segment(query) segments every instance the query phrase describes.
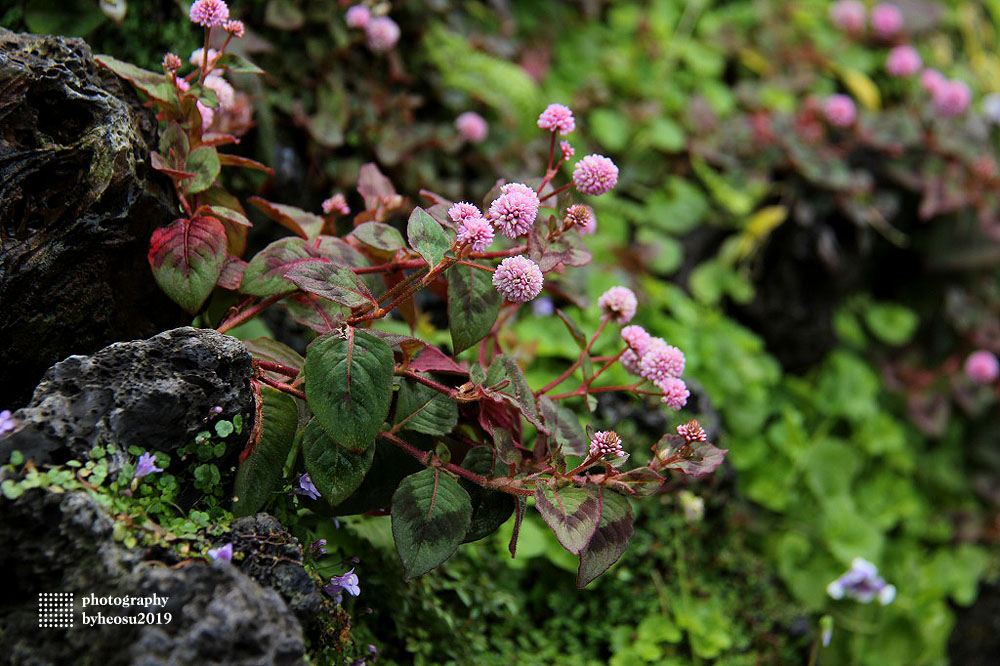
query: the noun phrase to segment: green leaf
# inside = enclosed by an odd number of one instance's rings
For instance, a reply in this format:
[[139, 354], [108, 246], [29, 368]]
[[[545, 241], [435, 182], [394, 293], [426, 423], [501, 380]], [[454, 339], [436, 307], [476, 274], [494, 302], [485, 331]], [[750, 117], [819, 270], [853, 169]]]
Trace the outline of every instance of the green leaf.
[[[377, 440], [373, 449], [374, 455], [370, 468], [361, 485], [353, 494], [336, 507], [336, 515], [343, 515], [364, 513], [385, 508], [391, 503], [393, 495], [403, 478], [424, 468], [414, 458], [394, 445], [384, 440]], [[417, 441], [418, 435], [414, 434], [408, 436], [410, 443], [420, 448]]]
[[378, 222], [367, 222], [354, 229], [353, 234], [361, 243], [376, 250], [388, 253], [393, 253], [406, 247], [405, 242], [400, 232], [390, 225]]
[[677, 459], [667, 464], [666, 469], [676, 469], [687, 475], [700, 475], [713, 472], [725, 459], [725, 454], [729, 451], [720, 449], [706, 441], [687, 442], [683, 436], [667, 434], [663, 436], [656, 446], [660, 459], [665, 461], [670, 458], [676, 457]]
[[[297, 370], [301, 370], [304, 360], [302, 356], [285, 344], [267, 337], [259, 337], [243, 340], [243, 344], [255, 358], [275, 362]], [[281, 378], [284, 382], [285, 376], [274, 373], [273, 378]]]
[[368, 304], [374, 307], [379, 306], [365, 284], [357, 277], [353, 271], [325, 262], [307, 262], [294, 265], [285, 273], [285, 277], [302, 290], [343, 305], [351, 309]]
[[262, 424], [260, 440], [240, 466], [235, 480], [233, 512], [236, 517], [243, 517], [255, 514], [262, 508], [281, 484], [284, 465], [292, 446], [298, 422], [298, 407], [293, 397], [264, 386], [261, 390], [262, 408]]
[[210, 217], [197, 217], [193, 219], [181, 218], [165, 227], [154, 230], [148, 258], [157, 282], [169, 297], [190, 313], [197, 313], [215, 286], [225, 264], [227, 243], [225, 229], [217, 219]]
[[[461, 479], [460, 483], [470, 495], [472, 506], [471, 524], [463, 542], [467, 543], [481, 539], [494, 533], [514, 513], [515, 501], [514, 496], [504, 492], [486, 488], [473, 482]], [[506, 475], [506, 468], [495, 454], [491, 446], [481, 446], [471, 449], [466, 455], [462, 467], [483, 477], [490, 478]]]
[[577, 415], [571, 410], [543, 395], [539, 400], [542, 415], [546, 425], [560, 448], [563, 455], [586, 456], [589, 451], [589, 441]]
[[[178, 104], [176, 93], [173, 85], [165, 74], [159, 74], [116, 59], [107, 55], [99, 55], [94, 58], [99, 64], [110, 70], [118, 76], [128, 81], [137, 89], [151, 99], [168, 103], [174, 106]], [[46, 30], [40, 31], [33, 28], [33, 32], [40, 32], [44, 33], [57, 32], [61, 34], [73, 34], [69, 32], [53, 31]]]
[[429, 267], [434, 267], [442, 260], [451, 246], [451, 242], [441, 225], [422, 208], [416, 207], [410, 215], [407, 227], [407, 236], [410, 244], [425, 260]]
[[374, 453], [374, 447], [369, 447], [364, 453], [358, 453], [345, 449], [333, 441], [314, 417], [306, 426], [302, 440], [302, 452], [306, 470], [317, 489], [327, 503], [334, 506], [341, 503], [360, 487], [372, 464]]
[[556, 314], [569, 331], [571, 335], [581, 349], [585, 349], [587, 344], [587, 337], [574, 320], [571, 319], [565, 312], [560, 309], [556, 309]]
[[910, 341], [916, 330], [919, 323], [919, 317], [913, 310], [901, 305], [890, 303], [873, 303], [866, 310], [864, 314], [866, 324], [873, 334], [885, 343], [894, 346], [902, 345]]
[[345, 335], [335, 331], [316, 340], [309, 346], [303, 370], [306, 382], [305, 391], [310, 406], [320, 424], [336, 442], [354, 451], [365, 451], [372, 445], [388, 414], [392, 397], [392, 382], [394, 374], [394, 360], [391, 348], [382, 340], [363, 330], [348, 328]]
[[215, 66], [219, 68], [223, 67], [232, 72], [238, 73], [257, 74], [263, 74], [266, 72], [244, 57], [235, 53], [225, 53], [216, 60]]
[[493, 286], [491, 276], [488, 272], [460, 264], [451, 267], [446, 272], [448, 283], [448, 314], [453, 350], [457, 354], [476, 344], [487, 335], [496, 321], [501, 304], [500, 295]]
[[271, 243], [252, 258], [245, 270], [239, 291], [245, 294], [264, 297], [294, 291], [297, 286], [285, 276], [291, 269], [304, 263], [325, 261], [319, 251], [302, 238], [288, 237]]
[[213, 185], [221, 170], [221, 165], [216, 148], [209, 146], [201, 146], [193, 150], [188, 154], [185, 166], [185, 171], [195, 174], [193, 178], [185, 181], [184, 186], [188, 195], [202, 192]]
[[544, 484], [539, 484], [534, 495], [536, 507], [547, 525], [552, 529], [561, 545], [573, 554], [579, 554], [584, 550], [596, 531], [601, 517], [601, 501], [600, 490], [593, 488], [581, 488], [571, 487], [555, 490]]
[[442, 436], [451, 432], [457, 423], [458, 417], [458, 408], [457, 403], [445, 395], [415, 380], [404, 378], [401, 384], [397, 401], [395, 424], [404, 424], [403, 430], [412, 430], [426, 434]]
[[485, 393], [496, 400], [504, 400], [517, 406], [526, 419], [539, 430], [548, 433], [548, 429], [540, 420], [534, 395], [521, 369], [515, 360], [505, 355], [499, 355], [492, 363], [487, 373], [485, 386], [493, 386], [505, 379], [511, 380], [508, 385], [500, 389], [487, 389]]
[[438, 469], [426, 469], [404, 479], [394, 494], [392, 501], [392, 530], [397, 552], [402, 563], [407, 580], [423, 575], [441, 564], [453, 554], [465, 536], [471, 523], [472, 507], [469, 495], [456, 480], [444, 474]]
[[601, 515], [597, 530], [586, 547], [580, 554], [580, 565], [577, 577], [577, 584], [579, 588], [585, 587], [609, 569], [624, 554], [634, 530], [633, 521], [633, 510], [628, 499], [612, 491], [599, 490], [601, 497]]

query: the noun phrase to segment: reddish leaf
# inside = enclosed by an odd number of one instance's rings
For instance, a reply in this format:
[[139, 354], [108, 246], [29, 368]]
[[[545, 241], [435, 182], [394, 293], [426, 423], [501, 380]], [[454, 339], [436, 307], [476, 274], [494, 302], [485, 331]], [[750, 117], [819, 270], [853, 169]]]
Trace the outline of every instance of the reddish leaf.
[[273, 169], [263, 164], [252, 159], [235, 155], [223, 153], [219, 153], [218, 157], [221, 164], [227, 166], [236, 166], [258, 170], [269, 174], [273, 174]]
[[316, 239], [322, 231], [325, 222], [322, 217], [293, 206], [273, 203], [254, 195], [248, 200], [251, 204], [271, 219], [292, 231], [304, 239]]
[[367, 288], [349, 268], [341, 268], [329, 262], [299, 262], [286, 272], [285, 277], [303, 290], [353, 309], [368, 304], [374, 307], [379, 306]]
[[665, 435], [656, 446], [659, 451], [658, 456], [666, 468], [678, 470], [685, 474], [692, 475], [700, 475], [712, 472], [723, 462], [728, 451], [720, 449], [708, 442], [702, 441], [687, 442], [684, 438], [678, 435]]
[[197, 217], [193, 219], [181, 218], [166, 227], [157, 229], [153, 233], [148, 258], [156, 280], [163, 290], [176, 302], [192, 314], [198, 311], [218, 281], [226, 261], [226, 238], [224, 226], [213, 217]]
[[345, 309], [340, 305], [312, 294], [298, 292], [286, 297], [282, 302], [292, 319], [320, 334], [328, 333], [338, 327], [345, 320]]
[[328, 261], [314, 245], [300, 238], [288, 237], [276, 241], [254, 256], [247, 267], [240, 289], [242, 293], [258, 296], [270, 296], [295, 290], [296, 286], [285, 277], [289, 270], [303, 263]]
[[362, 196], [365, 202], [366, 210], [373, 210], [395, 199], [398, 195], [391, 181], [383, 175], [374, 163], [367, 163], [361, 166], [358, 183], [358, 191]]
[[410, 369], [419, 372], [438, 372], [451, 374], [468, 375], [468, 372], [461, 367], [457, 363], [434, 346], [427, 346], [423, 350], [410, 365]]
[[239, 289], [247, 263], [237, 258], [229, 256], [217, 281], [217, 285], [223, 288], [234, 291]]

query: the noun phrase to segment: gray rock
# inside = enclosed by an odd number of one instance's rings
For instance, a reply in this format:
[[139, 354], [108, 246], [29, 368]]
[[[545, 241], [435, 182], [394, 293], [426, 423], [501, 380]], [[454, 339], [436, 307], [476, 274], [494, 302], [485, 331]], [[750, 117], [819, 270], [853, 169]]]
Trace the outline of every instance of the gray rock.
[[[256, 666], [304, 664], [305, 649], [301, 626], [277, 592], [262, 587], [228, 563], [187, 562], [175, 567], [141, 560], [137, 552], [124, 549], [111, 539], [112, 521], [95, 501], [80, 493], [61, 494], [35, 489], [13, 501], [0, 497], [0, 542], [19, 546], [0, 550], [0, 567], [8, 577], [0, 603], [0, 654], [8, 664], [42, 666], [69, 664], [109, 666], [224, 665]], [[38, 594], [44, 592], [75, 592], [74, 628], [38, 628]], [[141, 613], [171, 613], [170, 624], [111, 624], [82, 626], [81, 613], [136, 617]], [[163, 607], [82, 606], [82, 598], [94, 596], [170, 597]]]
[[97, 443], [117, 445], [120, 454], [112, 460], [112, 470], [121, 464], [120, 452], [130, 445], [170, 452], [188, 443], [206, 424], [215, 405], [223, 409], [219, 417], [229, 419], [240, 413], [245, 421], [242, 435], [229, 436], [230, 453], [241, 450], [247, 441], [254, 420], [254, 402], [251, 388], [252, 356], [237, 339], [210, 330], [185, 327], [168, 331], [147, 340], [113, 344], [91, 356], [73, 356], [51, 367], [37, 388], [29, 406], [14, 413], [19, 426], [5, 438], [0, 439], [0, 462], [6, 462], [15, 449], [37, 464], [63, 462], [69, 459], [86, 460], [89, 452]]
[[151, 231], [172, 221], [178, 215], [169, 179], [150, 168], [150, 151], [156, 147], [156, 120], [127, 85], [95, 63], [89, 48], [81, 39], [13, 33], [0, 27], [0, 301], [6, 305], [0, 321], [0, 360], [5, 380], [0, 385], [0, 407], [23, 405], [46, 368], [72, 353], [91, 353], [112, 342], [144, 337], [190, 321], [156, 286], [146, 259]]

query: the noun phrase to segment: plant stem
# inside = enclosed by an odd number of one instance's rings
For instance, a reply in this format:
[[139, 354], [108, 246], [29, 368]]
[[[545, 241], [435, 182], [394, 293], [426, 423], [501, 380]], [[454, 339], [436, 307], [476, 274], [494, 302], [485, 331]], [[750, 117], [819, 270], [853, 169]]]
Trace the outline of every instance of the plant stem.
[[294, 368], [275, 362], [259, 359], [254, 359], [255, 365], [261, 369], [267, 371], [275, 372], [291, 378], [295, 378], [299, 375], [299, 371]]
[[419, 374], [414, 371], [408, 370], [397, 371], [396, 375], [408, 377], [433, 389], [453, 399], [457, 397], [458, 391], [443, 385]]
[[306, 396], [304, 392], [289, 385], [281, 382], [276, 381], [262, 374], [257, 379], [261, 382], [275, 389], [306, 401]]
[[554, 380], [542, 388], [535, 392], [536, 397], [543, 395], [548, 391], [560, 384], [573, 374], [574, 371], [582, 365], [584, 358], [588, 355], [598, 336], [602, 333], [608, 322], [608, 317], [603, 317], [601, 323], [589, 341], [585, 349], [581, 350], [579, 357], [570, 367]]
[[540, 198], [540, 201], [544, 201], [549, 198], [558, 195], [574, 186], [572, 182], [555, 189], [551, 192], [543, 197]]
[[275, 303], [281, 300], [293, 292], [288, 292], [275, 295], [269, 297], [257, 304], [237, 314], [223, 322], [220, 325], [216, 330], [220, 333], [224, 333], [256, 316]]

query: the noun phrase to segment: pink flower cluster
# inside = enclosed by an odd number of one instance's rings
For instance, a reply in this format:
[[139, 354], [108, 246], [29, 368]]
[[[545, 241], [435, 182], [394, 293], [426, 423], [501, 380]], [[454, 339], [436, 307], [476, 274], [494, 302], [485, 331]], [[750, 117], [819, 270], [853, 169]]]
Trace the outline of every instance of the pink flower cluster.
[[455, 125], [459, 133], [463, 139], [471, 143], [479, 143], [486, 139], [489, 128], [487, 122], [482, 116], [474, 112], [468, 111], [459, 115], [455, 121]]
[[854, 124], [857, 116], [857, 112], [855, 104], [849, 96], [841, 94], [835, 94], [826, 99], [823, 106], [824, 115], [830, 124], [837, 127], [849, 127]]
[[922, 59], [919, 53], [914, 47], [907, 45], [900, 45], [891, 49], [888, 55], [886, 63], [886, 71], [891, 75], [897, 77], [906, 77], [911, 76], [919, 72], [923, 64]]
[[653, 338], [640, 326], [633, 325], [623, 328], [621, 334], [629, 348], [620, 359], [624, 368], [631, 373], [639, 375], [652, 383], [664, 393], [661, 401], [673, 409], [680, 409], [685, 405], [690, 394], [684, 382], [680, 378], [685, 366], [685, 356], [679, 349], [668, 344], [661, 338]]
[[492, 242], [494, 237], [493, 225], [484, 217], [478, 207], [470, 203], [464, 202], [458, 202], [451, 207], [448, 212], [449, 216], [457, 225], [456, 240], [460, 246], [467, 246], [476, 252], [481, 252], [486, 250]]
[[568, 228], [577, 228], [579, 233], [583, 235], [590, 235], [596, 232], [596, 218], [592, 208], [583, 204], [576, 204], [568, 208], [564, 220], [564, 225]]
[[830, 9], [830, 17], [832, 22], [839, 28], [853, 34], [858, 34], [864, 31], [866, 16], [866, 9], [863, 3], [858, 0], [840, 0], [832, 5]]
[[636, 312], [638, 303], [635, 294], [625, 286], [616, 286], [607, 290], [598, 300], [598, 305], [605, 315], [620, 325], [627, 323], [633, 318]]
[[552, 132], [557, 132], [564, 136], [571, 132], [575, 129], [575, 120], [571, 109], [561, 104], [554, 104], [549, 105], [540, 115], [537, 122], [539, 128], [548, 130]]
[[539, 198], [533, 189], [521, 183], [509, 183], [502, 186], [500, 196], [491, 203], [487, 217], [500, 231], [506, 237], [512, 239], [528, 234], [531, 230], [536, 220], [540, 204]]
[[229, 19], [229, 9], [226, 3], [222, 0], [196, 0], [190, 8], [189, 17], [191, 21], [201, 26], [209, 28], [221, 25]]
[[990, 384], [996, 381], [1000, 374], [1000, 362], [994, 354], [987, 350], [978, 350], [969, 355], [964, 364], [964, 371], [967, 377], [974, 382], [980, 384]]
[[707, 435], [697, 420], [692, 420], [683, 425], [677, 426], [677, 433], [681, 436], [688, 442], [701, 441], [707, 441]]
[[590, 457], [595, 459], [607, 457], [618, 458], [627, 455], [622, 446], [622, 441], [619, 435], [613, 431], [597, 431], [592, 437], [590, 442], [589, 451]]
[[573, 157], [576, 151], [568, 141], [560, 141], [560, 150], [562, 155], [562, 159], [567, 160]]
[[502, 296], [511, 302], [527, 302], [532, 300], [541, 292], [544, 282], [543, 275], [538, 265], [526, 257], [520, 255], [512, 257], [505, 258], [495, 270], [493, 280], [493, 285]]
[[345, 23], [352, 28], [364, 30], [366, 38], [366, 45], [372, 52], [379, 53], [386, 52], [392, 49], [398, 41], [401, 33], [398, 24], [388, 16], [373, 16], [370, 10], [362, 5], [356, 5], [349, 8], [345, 14]]
[[903, 16], [901, 11], [896, 5], [889, 3], [880, 3], [873, 8], [871, 14], [871, 20], [872, 26], [877, 35], [883, 39], [890, 39], [896, 36], [903, 28]]
[[971, 103], [972, 93], [969, 87], [965, 82], [955, 79], [944, 79], [936, 88], [932, 95], [933, 104], [938, 114], [945, 117], [954, 117], [960, 115], [966, 111]]
[[603, 195], [612, 189], [617, 183], [619, 172], [618, 168], [610, 158], [596, 154], [591, 154], [581, 159], [575, 166], [573, 174], [574, 184], [581, 193], [592, 196]]
[[336, 213], [340, 215], [347, 215], [351, 212], [346, 200], [345, 194], [337, 193], [322, 202], [322, 209], [325, 214], [329, 215], [333, 213]]

